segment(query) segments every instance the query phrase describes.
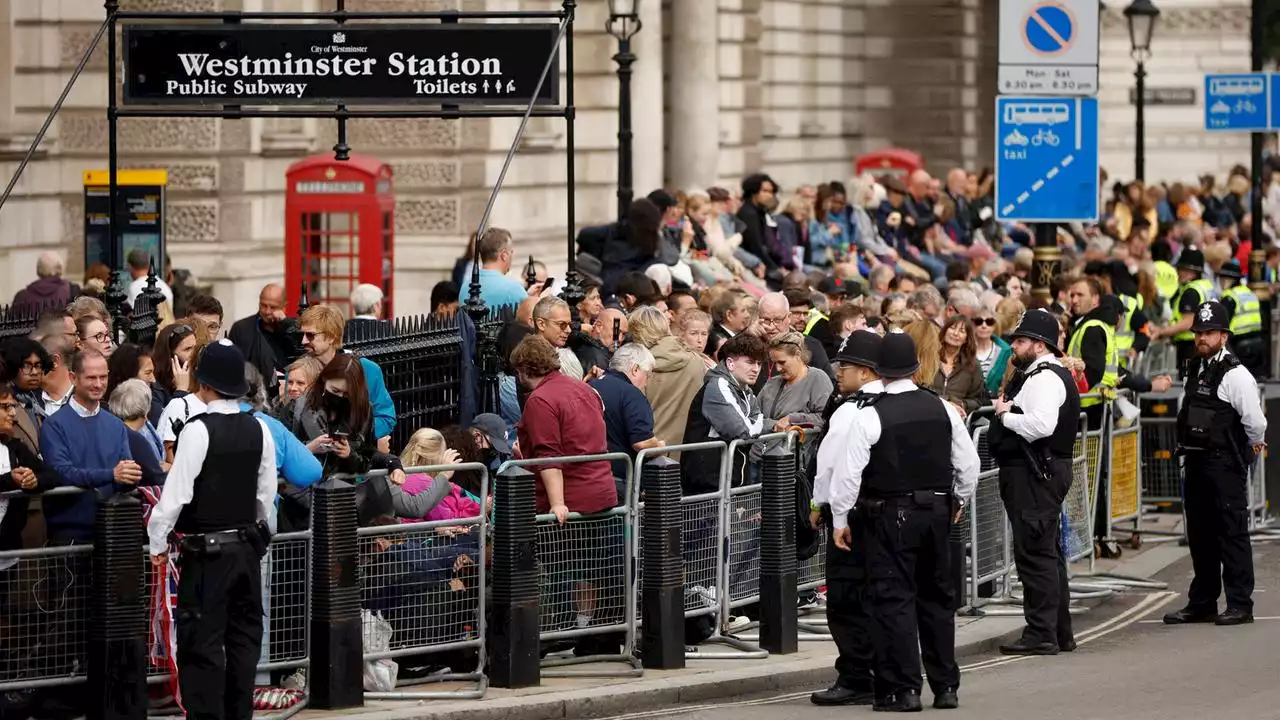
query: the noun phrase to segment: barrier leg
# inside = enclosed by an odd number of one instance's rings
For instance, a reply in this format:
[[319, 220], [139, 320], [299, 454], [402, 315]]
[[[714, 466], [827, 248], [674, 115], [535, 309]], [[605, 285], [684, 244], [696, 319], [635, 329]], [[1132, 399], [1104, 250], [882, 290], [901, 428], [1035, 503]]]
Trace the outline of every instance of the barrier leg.
[[308, 684], [311, 689], [311, 706], [319, 709], [332, 710], [363, 706], [361, 599], [357, 531], [358, 521], [355, 486], [340, 480], [330, 479], [315, 487], [313, 492], [312, 609], [310, 621], [313, 654]]
[[678, 669], [685, 667], [684, 643], [683, 520], [680, 500], [681, 492], [679, 463], [667, 457], [660, 457], [644, 465], [641, 481], [645, 496], [643, 531], [644, 575], [643, 582], [643, 643], [642, 660], [645, 668]]
[[87, 655], [88, 702], [89, 717], [95, 720], [143, 720], [147, 715], [147, 656], [146, 647], [148, 612], [142, 548], [146, 540], [141, 503], [134, 492], [115, 496], [100, 504], [95, 525], [95, 543], [92, 555], [92, 587]]
[[502, 688], [534, 687], [540, 683], [539, 648], [539, 613], [540, 603], [535, 550], [535, 480], [533, 474], [522, 468], [511, 466], [499, 474], [494, 487], [494, 525], [492, 575], [492, 622], [489, 626], [488, 646], [491, 654], [489, 673], [493, 685]]

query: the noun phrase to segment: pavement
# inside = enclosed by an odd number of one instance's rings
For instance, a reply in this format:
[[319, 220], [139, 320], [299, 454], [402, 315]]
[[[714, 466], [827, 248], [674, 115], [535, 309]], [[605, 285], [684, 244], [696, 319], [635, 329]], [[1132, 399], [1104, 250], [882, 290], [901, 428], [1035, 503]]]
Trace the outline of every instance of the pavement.
[[[1021, 614], [960, 617], [957, 622], [957, 653], [965, 672], [961, 691], [962, 707], [953, 717], [960, 718], [1018, 707], [1022, 718], [1062, 717], [1062, 708], [1070, 705], [1073, 720], [1126, 716], [1126, 720], [1150, 716], [1153, 699], [1170, 688], [1168, 668], [1177, 667], [1183, 677], [1175, 686], [1186, 692], [1201, 687], [1193, 670], [1202, 663], [1215, 663], [1211, 676], [1220, 678], [1217, 695], [1248, 698], [1255, 688], [1267, 688], [1268, 712], [1244, 712], [1265, 705], [1250, 699], [1240, 712], [1221, 717], [1280, 718], [1280, 685], [1271, 690], [1280, 662], [1272, 650], [1280, 639], [1280, 623], [1263, 621], [1253, 627], [1270, 633], [1204, 627], [1169, 629], [1144, 622], [1182, 604], [1179, 596], [1189, 580], [1190, 565], [1185, 548], [1171, 542], [1146, 544], [1140, 552], [1128, 549], [1119, 561], [1099, 561], [1096, 571], [1138, 577], [1157, 576], [1171, 584], [1168, 592], [1137, 588], [1083, 604], [1089, 609], [1076, 617], [1076, 632], [1083, 648], [1072, 655], [1032, 661], [995, 655], [997, 646], [1021, 633]], [[306, 710], [297, 717], [318, 720], [338, 715], [373, 720], [540, 720], [674, 716], [710, 720], [768, 720], [803, 715], [808, 720], [833, 719], [862, 708], [819, 709], [807, 703], [808, 693], [833, 682], [836, 651], [830, 640], [806, 640], [802, 630], [799, 653], [758, 659], [689, 660], [686, 669], [672, 671], [646, 670], [641, 677], [596, 677], [544, 678], [538, 687], [513, 690], [490, 688], [482, 700], [438, 700], [368, 701], [364, 707], [336, 712]], [[1261, 544], [1259, 552], [1259, 587], [1280, 587], [1280, 549]], [[1248, 663], [1229, 662], [1232, 638], [1246, 638], [1253, 652]], [[1273, 596], [1260, 592], [1259, 616], [1280, 616], [1280, 588]], [[1254, 683], [1227, 682], [1228, 668], [1248, 669]], [[1137, 634], [1153, 635], [1151, 649], [1132, 648], [1127, 640]], [[459, 685], [441, 684], [401, 688], [406, 691], [454, 689]], [[1022, 714], [1023, 709], [1045, 707], [1045, 713]], [[1046, 681], [1054, 699], [1040, 695]], [[1125, 712], [1112, 712], [1110, 702], [1126, 708]], [[578, 669], [609, 670], [610, 666], [596, 665]], [[1193, 704], [1180, 704], [1190, 718]], [[1134, 681], [1142, 681], [1144, 689], [1138, 693]], [[1164, 720], [1178, 716], [1165, 713], [1158, 715]], [[1264, 667], [1272, 673], [1264, 683]]]

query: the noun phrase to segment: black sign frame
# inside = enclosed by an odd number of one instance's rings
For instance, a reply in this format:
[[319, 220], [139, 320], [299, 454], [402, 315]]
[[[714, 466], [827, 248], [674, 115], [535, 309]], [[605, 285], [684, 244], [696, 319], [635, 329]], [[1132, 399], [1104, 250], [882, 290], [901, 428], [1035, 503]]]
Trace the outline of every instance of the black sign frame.
[[[567, 285], [563, 295], [576, 316], [576, 306], [586, 296], [576, 266], [576, 167], [574, 84], [574, 21], [578, 0], [561, 0], [561, 9], [541, 11], [420, 11], [378, 12], [346, 11], [345, 0], [334, 0], [335, 10], [327, 12], [241, 12], [121, 11], [120, 0], [104, 0], [106, 17], [80, 61], [0, 202], [9, 194], [75, 83], [105, 36], [107, 44], [108, 104], [108, 193], [111, 208], [118, 203], [118, 120], [123, 117], [220, 118], [230, 120], [250, 118], [324, 118], [337, 120], [337, 143], [333, 146], [335, 161], [349, 161], [351, 148], [348, 143], [347, 120], [355, 118], [413, 119], [430, 118], [446, 119], [520, 117], [521, 121], [475, 233], [484, 233], [496, 199], [531, 117], [552, 117], [565, 119]], [[350, 22], [377, 21], [436, 22], [437, 28], [455, 25], [464, 20], [489, 21], [555, 22], [558, 36], [542, 65], [541, 74], [528, 102], [508, 104], [486, 101], [482, 103], [443, 102], [406, 104], [402, 107], [367, 107], [373, 103], [357, 100], [362, 107], [349, 107], [351, 98], [328, 98], [333, 103], [287, 107], [232, 104], [189, 106], [150, 104], [120, 107], [118, 30], [124, 22], [137, 21], [152, 23], [205, 23], [212, 28], [235, 27], [247, 22], [284, 21], [313, 24], [328, 22], [340, 27]], [[112, 215], [108, 231], [111, 244], [112, 276], [107, 298], [108, 307], [116, 319], [117, 335], [123, 325], [124, 296], [117, 280], [124, 263], [120, 230]], [[489, 312], [480, 294], [478, 242], [465, 311], [478, 328]], [[543, 86], [560, 71], [559, 53], [563, 45], [565, 86], [562, 101], [557, 87], [550, 103], [538, 103]], [[476, 363], [481, 364], [480, 349], [494, 344], [497, 339], [478, 334]]]
[[[559, 98], [558, 26], [549, 23], [347, 24], [169, 24], [125, 23], [123, 27], [123, 105], [196, 106], [235, 104], [246, 106], [443, 104], [462, 105], [557, 105]], [[546, 80], [540, 83], [540, 63], [528, 62], [531, 56], [544, 61], [549, 54], [554, 57]], [[260, 92], [238, 95], [231, 90], [248, 87]], [[530, 93], [533, 87], [542, 88], [536, 98]]]

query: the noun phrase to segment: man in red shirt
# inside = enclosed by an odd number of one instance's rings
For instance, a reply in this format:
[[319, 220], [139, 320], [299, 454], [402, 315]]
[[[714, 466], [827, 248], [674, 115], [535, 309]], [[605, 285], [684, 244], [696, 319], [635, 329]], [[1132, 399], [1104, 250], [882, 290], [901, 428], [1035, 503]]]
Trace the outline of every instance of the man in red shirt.
[[[561, 375], [557, 350], [541, 336], [528, 336], [517, 346], [510, 359], [520, 383], [533, 391], [525, 403], [523, 415], [517, 427], [520, 453], [525, 458], [552, 458], [606, 453], [607, 445], [602, 401], [594, 389], [583, 382]], [[608, 461], [544, 465], [533, 468], [541, 480], [536, 486], [536, 504], [538, 513], [553, 513], [562, 524], [570, 512], [591, 513], [612, 509], [618, 502], [617, 492]]]

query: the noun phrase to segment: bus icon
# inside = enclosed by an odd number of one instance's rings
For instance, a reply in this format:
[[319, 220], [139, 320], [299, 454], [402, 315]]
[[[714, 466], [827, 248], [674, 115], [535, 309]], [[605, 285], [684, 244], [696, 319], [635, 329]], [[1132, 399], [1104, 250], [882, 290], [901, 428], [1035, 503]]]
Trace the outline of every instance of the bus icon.
[[1265, 79], [1260, 77], [1222, 77], [1210, 79], [1210, 94], [1216, 96], [1246, 96], [1263, 95], [1265, 91]]
[[1012, 125], [1046, 125], [1051, 126], [1070, 121], [1070, 108], [1068, 104], [1057, 102], [1044, 102], [1042, 103], [1012, 103], [1005, 106], [1003, 122]]

